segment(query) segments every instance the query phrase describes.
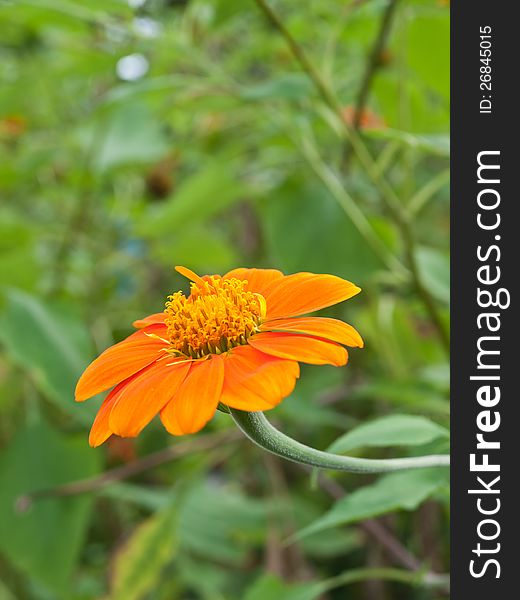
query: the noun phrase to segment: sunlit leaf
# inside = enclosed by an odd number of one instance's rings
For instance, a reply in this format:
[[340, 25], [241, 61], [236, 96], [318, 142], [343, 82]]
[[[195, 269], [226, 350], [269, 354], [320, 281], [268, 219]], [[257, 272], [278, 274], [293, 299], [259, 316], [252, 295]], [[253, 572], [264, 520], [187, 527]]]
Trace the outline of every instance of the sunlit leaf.
[[297, 539], [304, 537], [312, 533], [333, 527], [341, 526], [399, 510], [414, 510], [429, 497], [449, 483], [449, 474], [446, 469], [430, 468], [396, 473], [384, 476], [372, 484], [358, 489], [337, 502], [327, 513], [296, 534]]
[[177, 512], [175, 505], [171, 504], [147, 519], [139, 525], [117, 554], [115, 558], [111, 589], [109, 600], [138, 600], [145, 597], [154, 587], [164, 568], [172, 559], [175, 551]]
[[313, 600], [319, 597], [323, 590], [321, 584], [313, 582], [297, 583], [285, 583], [273, 575], [267, 574], [257, 579], [245, 595], [244, 600]]
[[356, 448], [367, 447], [412, 446], [425, 444], [439, 438], [444, 438], [449, 434], [446, 429], [424, 417], [408, 415], [390, 415], [358, 426], [339, 438], [328, 448], [328, 452], [339, 453], [344, 453]]

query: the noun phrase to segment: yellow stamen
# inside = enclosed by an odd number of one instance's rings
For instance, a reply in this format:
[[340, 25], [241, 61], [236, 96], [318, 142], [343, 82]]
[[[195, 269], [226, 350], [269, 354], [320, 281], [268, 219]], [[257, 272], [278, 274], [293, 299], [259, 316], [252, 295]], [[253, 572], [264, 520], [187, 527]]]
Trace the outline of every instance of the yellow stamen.
[[265, 316], [266, 306], [265, 299], [260, 295], [246, 290], [247, 282], [234, 278], [228, 279], [212, 276], [204, 280], [190, 271], [189, 277], [192, 281], [190, 294], [187, 298], [182, 292], [176, 292], [168, 297], [165, 310], [166, 315], [165, 322], [168, 328], [169, 350], [172, 354], [181, 355], [195, 359], [212, 354], [221, 354], [236, 346], [247, 343], [248, 338], [258, 332], [262, 320]]

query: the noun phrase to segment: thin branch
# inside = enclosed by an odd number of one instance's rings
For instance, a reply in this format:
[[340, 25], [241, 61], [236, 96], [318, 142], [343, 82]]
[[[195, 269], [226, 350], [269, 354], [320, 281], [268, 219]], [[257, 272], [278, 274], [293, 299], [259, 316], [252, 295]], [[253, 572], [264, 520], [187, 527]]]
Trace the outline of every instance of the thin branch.
[[409, 201], [407, 209], [410, 215], [414, 217], [421, 211], [429, 200], [440, 190], [449, 183], [450, 177], [450, 169], [442, 171], [426, 183]]
[[408, 273], [406, 268], [387, 248], [375, 232], [364, 214], [350, 195], [332, 169], [323, 161], [316, 148], [307, 137], [302, 140], [301, 150], [310, 166], [344, 211], [376, 255], [380, 258], [387, 268], [401, 278], [405, 277]]
[[284, 468], [285, 462], [269, 453], [264, 453], [263, 460], [274, 497], [289, 507], [283, 515], [279, 515], [274, 519], [270, 530], [269, 543], [266, 548], [267, 556], [267, 570], [283, 578], [297, 575], [298, 579], [312, 579], [315, 574], [307, 561], [299, 543], [296, 542], [288, 546], [283, 543], [283, 539], [296, 533], [297, 528], [295, 523], [293, 506], [290, 502], [291, 495]]
[[88, 219], [93, 197], [90, 183], [92, 162], [106, 135], [106, 129], [101, 122], [95, 125], [90, 141], [83, 156], [77, 188], [76, 198], [64, 227], [63, 235], [55, 254], [49, 296], [55, 296], [62, 291], [68, 272], [71, 252], [76, 247], [78, 240], [78, 234], [85, 229]]
[[413, 572], [402, 570], [386, 568], [361, 568], [347, 571], [339, 575], [321, 582], [323, 586], [322, 591], [327, 591], [345, 585], [362, 581], [379, 580], [385, 580], [398, 582], [408, 584], [412, 586], [424, 586], [446, 590], [449, 586], [449, 576], [444, 574], [434, 575], [429, 573]]
[[[366, 67], [361, 82], [358, 94], [354, 106], [352, 125], [355, 131], [359, 131], [374, 79], [377, 71], [381, 64], [381, 55], [388, 40], [394, 15], [396, 11], [398, 0], [389, 0], [383, 14], [378, 31], [368, 56]], [[346, 169], [351, 155], [346, 147], [343, 152], [342, 163], [342, 169]]]
[[285, 40], [295, 58], [316, 88], [325, 103], [338, 118], [342, 126], [343, 132], [347, 137], [359, 161], [377, 186], [385, 202], [392, 207], [393, 212], [400, 209], [400, 201], [393, 190], [377, 167], [375, 162], [357, 131], [343, 118], [342, 107], [334, 92], [309, 59], [303, 49], [288, 30], [281, 19], [265, 0], [254, 0], [270, 22]]
[[415, 238], [408, 218], [398, 197], [381, 172], [355, 128], [348, 124], [342, 115], [342, 108], [336, 96], [309, 59], [304, 51], [286, 27], [281, 19], [265, 0], [254, 0], [258, 6], [270, 22], [285, 40], [295, 58], [313, 83], [325, 103], [337, 116], [357, 158], [381, 194], [381, 198], [389, 214], [396, 224], [400, 231], [414, 287], [430, 318], [447, 353], [450, 351], [449, 334], [436, 305], [422, 279], [415, 256]]
[[180, 443], [146, 456], [128, 464], [107, 471], [98, 476], [75, 481], [51, 488], [33, 491], [19, 497], [16, 501], [16, 507], [19, 512], [24, 512], [29, 509], [33, 502], [38, 499], [48, 497], [63, 497], [95, 492], [115, 482], [127, 479], [171, 461], [185, 455], [206, 450], [241, 439], [243, 435], [237, 430], [232, 430], [207, 435]]
[[[421, 568], [421, 562], [409, 552], [393, 534], [380, 522], [374, 519], [368, 519], [360, 523], [360, 528], [383, 546], [394, 559], [398, 563], [410, 570], [417, 570]], [[336, 481], [319, 470], [317, 481], [320, 487], [336, 500], [339, 500], [345, 496], [345, 491]]]
[[391, 28], [393, 18], [395, 14], [397, 5], [399, 0], [389, 0], [380, 23], [379, 30], [369, 55], [366, 68], [359, 91], [355, 105], [353, 121], [353, 127], [358, 131], [364, 110], [367, 103], [374, 77], [381, 63], [381, 55], [387, 43]]
[[445, 351], [449, 356], [450, 350], [450, 337], [448, 329], [446, 328], [440, 313], [433, 298], [424, 283], [420, 272], [415, 253], [415, 241], [413, 232], [411, 227], [408, 225], [401, 230], [402, 234], [406, 258], [412, 275], [412, 279], [417, 293], [423, 304], [438, 334]]
[[341, 113], [341, 108], [334, 94], [313, 64], [308, 58], [304, 51], [286, 27], [282, 20], [278, 15], [265, 0], [254, 0], [269, 21], [285, 40], [295, 58], [299, 63], [303, 70], [308, 76], [314, 84], [325, 103], [335, 111]]
[[[341, 36], [344, 30], [348, 24], [355, 11], [369, 0], [352, 0], [349, 4], [345, 6], [338, 17], [337, 25], [332, 29], [331, 33], [326, 42], [324, 52], [324, 57], [322, 62], [323, 66], [323, 71], [331, 74], [335, 52]], [[330, 71], [326, 66], [330, 64]]]
[[[407, 549], [379, 520], [373, 519], [367, 519], [359, 523], [359, 528], [384, 547], [396, 563], [415, 573], [420, 573], [424, 566], [419, 559], [418, 559], [411, 553]], [[345, 491], [334, 479], [319, 470], [317, 480], [319, 486], [335, 500], [339, 500], [345, 496]], [[422, 577], [421, 582], [429, 585], [436, 586], [446, 589], [449, 587], [449, 578], [445, 575], [432, 572], [425, 572]], [[303, 467], [306, 471], [312, 471], [307, 467]]]

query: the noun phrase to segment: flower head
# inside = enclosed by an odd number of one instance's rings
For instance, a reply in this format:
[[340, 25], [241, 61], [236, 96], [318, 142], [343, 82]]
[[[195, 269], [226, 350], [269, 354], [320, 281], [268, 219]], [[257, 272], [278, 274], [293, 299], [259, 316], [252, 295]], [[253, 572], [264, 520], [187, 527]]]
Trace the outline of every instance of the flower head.
[[76, 401], [82, 401], [112, 387], [94, 420], [89, 439], [91, 446], [99, 446], [113, 434], [128, 437], [136, 436], [159, 412], [165, 428], [174, 435], [193, 433], [201, 429], [212, 417], [219, 403], [244, 411], [263, 411], [272, 408], [292, 392], [299, 374], [299, 363], [343, 365], [349, 360], [345, 346], [362, 347], [364, 342], [353, 327], [337, 319], [301, 316], [345, 300], [359, 293], [360, 288], [345, 280], [331, 275], [301, 273], [285, 276], [278, 270], [237, 268], [223, 276], [215, 275], [201, 277], [183, 267], [176, 269], [192, 281], [188, 297], [179, 291], [169, 296], [164, 311], [133, 322], [138, 331], [108, 349], [89, 365], [79, 380], [76, 389]]

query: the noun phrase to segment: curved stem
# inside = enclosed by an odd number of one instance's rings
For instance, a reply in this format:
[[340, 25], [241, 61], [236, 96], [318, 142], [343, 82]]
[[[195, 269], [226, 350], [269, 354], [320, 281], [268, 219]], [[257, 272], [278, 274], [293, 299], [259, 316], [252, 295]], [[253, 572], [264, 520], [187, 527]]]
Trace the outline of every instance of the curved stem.
[[300, 443], [284, 434], [271, 425], [262, 412], [246, 412], [235, 409], [229, 408], [230, 413], [240, 430], [252, 441], [265, 450], [288, 460], [325, 469], [337, 470], [360, 473], [383, 473], [418, 468], [441, 466], [449, 466], [450, 459], [449, 455], [431, 455], [415, 457], [390, 459], [365, 459], [333, 454], [315, 449]]

